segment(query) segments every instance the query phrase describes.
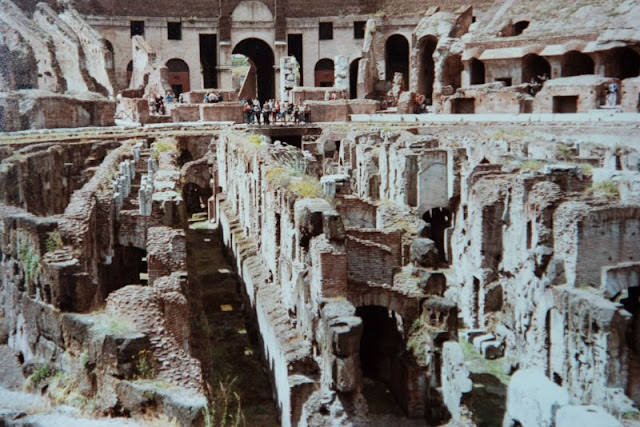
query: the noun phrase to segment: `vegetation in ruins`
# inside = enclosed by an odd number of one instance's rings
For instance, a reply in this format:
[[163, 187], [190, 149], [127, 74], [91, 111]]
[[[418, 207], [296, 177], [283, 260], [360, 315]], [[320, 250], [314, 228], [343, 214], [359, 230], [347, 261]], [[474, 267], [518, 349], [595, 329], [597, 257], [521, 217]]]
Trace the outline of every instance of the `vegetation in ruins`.
[[40, 272], [40, 257], [34, 247], [25, 239], [21, 239], [19, 242], [18, 259], [23, 267], [24, 268], [25, 280], [26, 283], [32, 283]]
[[532, 160], [527, 160], [521, 164], [520, 170], [523, 171], [537, 171], [541, 169], [543, 165], [540, 161]]
[[120, 336], [132, 334], [138, 332], [132, 322], [124, 318], [100, 313], [96, 318], [96, 322], [93, 324], [92, 329], [95, 333], [102, 335]]
[[594, 183], [591, 187], [586, 190], [586, 194], [598, 197], [609, 199], [616, 199], [620, 197], [618, 186], [616, 183], [610, 180]]
[[572, 148], [566, 145], [562, 144], [558, 144], [555, 148], [555, 157], [559, 160], [563, 161], [567, 161], [571, 160], [574, 156], [574, 152]]
[[152, 353], [149, 349], [145, 349], [139, 351], [136, 355], [132, 356], [134, 362], [135, 370], [135, 379], [151, 379], [155, 377], [155, 371], [152, 363], [153, 357]]
[[153, 154], [154, 158], [157, 162], [161, 153], [166, 152], [172, 152], [177, 153], [177, 148], [176, 141], [172, 139], [158, 139], [153, 145]]
[[35, 390], [46, 380], [56, 374], [56, 371], [52, 367], [47, 364], [43, 364], [36, 369], [27, 379], [26, 386], [28, 390]]
[[64, 246], [63, 243], [62, 238], [58, 230], [52, 232], [48, 233], [48, 235], [46, 243], [46, 250], [47, 252], [51, 252], [61, 248]]
[[209, 404], [203, 411], [204, 418], [206, 427], [237, 427], [246, 425], [246, 421], [243, 413], [240, 395], [234, 390], [235, 386], [236, 378], [227, 377], [217, 382], [219, 383], [213, 387], [207, 384], [207, 395]]
[[276, 167], [268, 170], [266, 174], [266, 180], [270, 183], [286, 189], [302, 198], [321, 198], [325, 196], [321, 185], [318, 179], [308, 175], [300, 173], [298, 170], [290, 167]]

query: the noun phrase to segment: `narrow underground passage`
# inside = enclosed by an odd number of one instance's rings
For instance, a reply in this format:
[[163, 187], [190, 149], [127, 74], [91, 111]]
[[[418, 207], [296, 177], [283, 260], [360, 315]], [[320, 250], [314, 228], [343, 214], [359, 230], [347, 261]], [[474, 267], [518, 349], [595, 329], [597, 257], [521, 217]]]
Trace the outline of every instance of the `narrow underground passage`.
[[363, 319], [363, 330], [360, 347], [360, 359], [363, 378], [363, 388], [362, 392], [367, 401], [370, 414], [392, 414], [398, 416], [405, 416], [404, 412], [398, 404], [399, 399], [394, 396], [392, 381], [399, 379], [400, 375], [396, 375], [400, 362], [400, 358], [404, 350], [404, 344], [402, 335], [399, 330], [395, 316], [386, 307], [378, 306], [361, 306], [356, 309], [356, 315]]
[[[223, 243], [218, 230], [203, 228], [206, 221], [193, 222], [186, 232], [187, 244], [187, 266], [189, 278], [189, 287], [187, 294], [191, 309], [191, 338], [192, 354], [201, 362], [203, 375], [208, 388], [207, 392], [210, 404], [215, 410], [213, 425], [236, 425], [239, 406], [244, 420], [237, 425], [274, 427], [279, 426], [279, 417], [273, 398], [269, 374], [264, 363], [258, 343], [257, 325], [249, 312], [249, 304], [241, 289], [241, 285], [225, 256]], [[225, 410], [228, 415], [224, 423], [219, 417]], [[201, 213], [191, 218], [206, 219], [206, 215]]]

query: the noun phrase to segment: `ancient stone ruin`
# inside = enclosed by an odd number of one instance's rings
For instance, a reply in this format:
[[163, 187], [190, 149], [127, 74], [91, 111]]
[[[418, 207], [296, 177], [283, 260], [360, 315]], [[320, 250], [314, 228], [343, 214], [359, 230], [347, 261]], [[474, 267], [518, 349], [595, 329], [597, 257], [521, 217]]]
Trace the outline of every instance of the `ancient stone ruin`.
[[367, 426], [640, 427], [640, 27], [640, 6], [633, 2], [457, 2], [388, 0], [343, 2], [267, 1], [176, 2], [103, 1], [0, 1], [0, 426]]

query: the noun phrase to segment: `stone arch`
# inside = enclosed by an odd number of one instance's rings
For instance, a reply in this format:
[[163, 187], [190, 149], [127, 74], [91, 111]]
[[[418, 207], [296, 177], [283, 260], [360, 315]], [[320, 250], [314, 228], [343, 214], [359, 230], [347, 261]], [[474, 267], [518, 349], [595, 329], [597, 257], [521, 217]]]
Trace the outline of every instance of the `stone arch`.
[[105, 39], [103, 39], [103, 45], [105, 49], [105, 67], [109, 70], [113, 70], [115, 66], [115, 62], [114, 49], [113, 45], [109, 40]]
[[385, 41], [385, 77], [387, 81], [393, 81], [394, 73], [398, 72], [402, 74], [405, 88], [406, 89], [409, 77], [409, 42], [402, 34], [393, 34]]
[[168, 69], [168, 81], [172, 88], [172, 90], [176, 96], [183, 92], [188, 92], [190, 89], [189, 66], [184, 60], [178, 58], [174, 58], [167, 61], [166, 65]]
[[357, 90], [358, 70], [359, 62], [361, 58], [355, 58], [351, 63], [349, 69], [350, 99], [354, 99], [358, 97]]
[[233, 22], [271, 22], [274, 20], [273, 13], [267, 5], [261, 1], [253, 0], [246, 0], [240, 2], [234, 9], [230, 16]]
[[485, 84], [485, 67], [484, 62], [476, 58], [472, 58], [470, 62], [470, 85]]
[[561, 76], [566, 77], [590, 74], [594, 74], [594, 62], [590, 56], [584, 53], [575, 50], [567, 52], [563, 55]]
[[428, 35], [421, 38], [418, 43], [418, 58], [419, 64], [418, 73], [417, 92], [426, 96], [428, 105], [432, 103], [433, 91], [433, 86], [435, 78], [435, 66], [433, 57], [438, 41], [436, 37], [432, 35]]
[[334, 84], [334, 61], [328, 58], [324, 58], [319, 60], [316, 64], [314, 68], [314, 78], [316, 87], [332, 87]]
[[541, 77], [545, 75], [549, 78], [551, 74], [551, 67], [548, 61], [542, 57], [536, 54], [529, 54], [524, 56], [522, 60], [522, 82], [524, 83], [529, 82], [532, 78], [537, 80]]
[[640, 74], [640, 56], [637, 51], [629, 47], [619, 47], [611, 50], [606, 68], [606, 77], [614, 77], [622, 79], [639, 76]]
[[236, 54], [241, 54], [249, 58], [255, 67], [257, 79], [257, 96], [261, 102], [275, 97], [275, 85], [274, 68], [275, 62], [273, 50], [265, 41], [257, 38], [248, 38], [238, 42], [231, 53]]

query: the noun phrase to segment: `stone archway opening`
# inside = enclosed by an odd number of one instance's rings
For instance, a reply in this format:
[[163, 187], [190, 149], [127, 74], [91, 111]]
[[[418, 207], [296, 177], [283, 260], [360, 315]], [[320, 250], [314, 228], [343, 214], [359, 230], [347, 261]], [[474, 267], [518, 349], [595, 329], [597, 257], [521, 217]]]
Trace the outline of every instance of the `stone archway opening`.
[[167, 61], [166, 65], [168, 69], [168, 80], [173, 92], [176, 97], [181, 93], [190, 91], [190, 87], [189, 68], [186, 62], [178, 58], [174, 58]]
[[206, 212], [208, 200], [211, 196], [212, 192], [210, 188], [204, 188], [194, 183], [190, 182], [183, 187], [183, 197], [187, 212], [190, 218], [194, 214], [204, 212]]
[[385, 66], [386, 70], [385, 75], [386, 80], [390, 82], [393, 81], [394, 74], [397, 72], [403, 75], [404, 89], [406, 89], [409, 76], [409, 42], [403, 35], [395, 34], [388, 38], [385, 44]]
[[582, 75], [594, 74], [594, 62], [589, 55], [578, 51], [569, 51], [563, 57], [561, 77], [566, 77]]
[[334, 84], [334, 61], [327, 58], [323, 58], [318, 61], [315, 66], [314, 71], [314, 83], [316, 87], [332, 87]]
[[438, 41], [438, 39], [434, 36], [429, 35], [419, 40], [418, 47], [418, 58], [420, 66], [418, 76], [417, 93], [424, 94], [428, 104], [432, 104], [433, 90], [433, 86], [435, 78], [435, 66], [433, 57]]
[[614, 77], [622, 79], [639, 76], [640, 74], [640, 54], [630, 47], [622, 47], [613, 49], [610, 54], [610, 59], [608, 62], [606, 69], [606, 77]]
[[357, 58], [351, 62], [349, 69], [349, 73], [350, 95], [350, 99], [354, 99], [358, 97], [357, 92], [358, 69], [360, 58]]
[[109, 40], [103, 39], [103, 44], [105, 48], [106, 52], [105, 59], [105, 67], [109, 70], [113, 70], [115, 66], [114, 57], [114, 48], [112, 44]]
[[542, 81], [549, 78], [551, 74], [551, 68], [549, 62], [542, 57], [536, 54], [527, 54], [522, 61], [522, 83], [529, 83], [532, 79], [536, 81]]
[[485, 67], [484, 63], [480, 60], [476, 58], [472, 58], [470, 64], [471, 71], [470, 82], [471, 85], [477, 85], [486, 83], [485, 76]]
[[257, 90], [257, 97], [261, 103], [269, 99], [275, 98], [274, 56], [273, 51], [269, 45], [262, 40], [255, 38], [249, 38], [241, 41], [233, 49], [232, 54], [240, 54], [250, 59], [256, 70]]
[[426, 211], [423, 215], [422, 219], [426, 222], [430, 224], [430, 237], [435, 243], [440, 255], [441, 261], [446, 262], [446, 246], [447, 244], [445, 236], [445, 230], [451, 226], [451, 214], [448, 208], [433, 208], [433, 209]]
[[368, 402], [371, 411], [375, 413], [402, 413], [399, 404], [402, 400], [402, 396], [397, 396], [395, 391], [402, 388], [393, 383], [403, 382], [401, 375], [396, 375], [401, 368], [402, 364], [401, 358], [405, 347], [401, 328], [398, 324], [398, 315], [382, 306], [369, 305], [356, 308], [356, 315], [363, 319], [363, 331], [360, 344], [360, 361], [363, 377], [363, 393]]

